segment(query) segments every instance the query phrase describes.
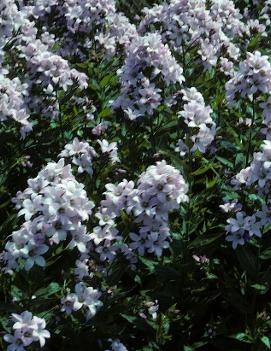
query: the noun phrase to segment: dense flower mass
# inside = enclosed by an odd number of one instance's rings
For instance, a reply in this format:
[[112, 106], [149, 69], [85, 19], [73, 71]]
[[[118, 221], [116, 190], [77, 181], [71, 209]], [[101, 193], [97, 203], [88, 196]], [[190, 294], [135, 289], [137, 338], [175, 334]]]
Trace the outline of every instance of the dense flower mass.
[[21, 128], [20, 130], [23, 137], [27, 133], [32, 130], [32, 125], [29, 119], [29, 114], [27, 108], [26, 102], [25, 102], [27, 94], [27, 84], [22, 85], [18, 78], [11, 79], [7, 78], [0, 70], [0, 106], [1, 110], [0, 115], [0, 121], [3, 122], [9, 119], [13, 119], [15, 121], [20, 124]]
[[265, 0], [10, 0], [0, 0], [0, 267], [0, 340], [1, 350], [14, 351], [54, 350], [63, 351], [144, 351], [167, 350], [191, 351], [218, 350], [269, 350], [271, 343], [270, 301], [271, 157], [271, 0]]
[[66, 0], [64, 4], [64, 8], [65, 16], [67, 23], [67, 28], [72, 32], [80, 32], [89, 33], [103, 25], [105, 20], [108, 15], [115, 12], [115, 0], [108, 0], [90, 1], [82, 0], [78, 1], [74, 0]]
[[1, 58], [2, 50], [8, 42], [12, 37], [14, 32], [18, 31], [20, 27], [24, 22], [24, 14], [18, 10], [17, 4], [12, 0], [2, 0], [0, 6], [0, 11], [1, 15], [0, 22], [1, 26], [0, 27], [0, 64], [1, 62]]
[[36, 178], [28, 180], [29, 187], [21, 193], [18, 193], [15, 201], [19, 210], [19, 215], [24, 216], [25, 221], [20, 229], [12, 233], [12, 240], [8, 241], [3, 254], [3, 258], [7, 263], [7, 268], [12, 270], [17, 268], [21, 262], [27, 271], [35, 264], [43, 267], [46, 264], [43, 256], [53, 244], [57, 244], [64, 240], [69, 239], [69, 248], [77, 247], [80, 252], [86, 251], [86, 244], [90, 239], [87, 235], [83, 222], [87, 220], [91, 214], [94, 204], [88, 199], [83, 185], [77, 182], [71, 173], [71, 169], [70, 165], [64, 167], [64, 160], [60, 159], [59, 163], [50, 163], [40, 172]]
[[172, 0], [161, 5], [157, 5], [152, 8], [144, 10], [145, 16], [139, 27], [139, 31], [144, 33], [150, 30], [157, 30], [162, 36], [163, 42], [168, 43], [173, 50], [177, 52], [182, 52], [186, 47], [197, 46], [199, 55], [205, 65], [215, 65], [224, 49], [226, 49], [226, 54], [231, 60], [236, 60], [239, 55], [239, 49], [234, 42], [236, 38], [240, 38], [247, 29], [242, 19], [243, 19], [239, 9], [234, 6], [234, 2], [229, 0], [225, 1], [210, 1], [211, 5], [208, 9], [208, 2], [204, 0], [195, 0], [191, 1], [185, 0]]
[[238, 71], [234, 75], [227, 83], [226, 86], [227, 98], [230, 103], [235, 100], [237, 94], [239, 94], [243, 97], [247, 97], [251, 98], [253, 95], [261, 93], [269, 93], [271, 89], [271, 66], [268, 60], [268, 56], [262, 56], [260, 52], [258, 50], [254, 53], [247, 52], [247, 58], [241, 63]]
[[162, 91], [157, 85], [159, 81], [162, 81], [164, 86], [169, 86], [170, 84], [177, 83], [181, 84], [184, 80], [182, 68], [178, 64], [172, 55], [167, 45], [163, 44], [159, 35], [155, 33], [149, 34], [143, 37], [139, 37], [133, 40], [127, 50], [127, 56], [124, 65], [120, 71], [122, 84], [121, 95], [114, 104], [115, 108], [121, 108], [127, 117], [132, 120], [145, 115], [151, 116], [161, 103], [163, 99], [161, 95]]
[[[138, 181], [138, 189], [140, 201], [140, 204], [135, 206], [135, 213], [141, 213], [141, 208], [152, 208], [150, 216], [159, 219], [167, 219], [167, 213], [171, 210], [176, 209], [180, 203], [188, 200], [187, 194], [188, 187], [179, 171], [178, 171], [171, 166], [167, 165], [165, 161], [161, 161], [155, 166], [150, 166], [140, 177]], [[148, 215], [147, 210], [146, 213]]]
[[96, 216], [99, 220], [99, 226], [95, 228], [92, 236], [95, 244], [99, 246], [95, 249], [100, 255], [102, 262], [107, 258], [110, 262], [114, 259], [118, 245], [114, 244], [114, 241], [118, 241], [121, 237], [119, 232], [115, 228], [116, 217], [120, 216], [122, 210], [124, 210], [129, 214], [133, 214], [139, 227], [137, 232], [132, 232], [129, 234], [130, 244], [121, 245], [120, 249], [129, 260], [134, 263], [136, 258], [135, 253], [142, 256], [146, 253], [153, 253], [157, 256], [161, 256], [164, 249], [169, 248], [170, 235], [170, 231], [168, 223], [168, 215], [170, 211], [178, 208], [180, 203], [188, 200], [187, 193], [188, 187], [180, 173], [171, 166], [167, 165], [165, 161], [158, 162], [156, 166], [150, 166], [139, 178], [136, 185], [131, 181], [124, 180], [116, 186], [112, 184], [106, 185], [105, 200], [102, 200], [100, 209]]

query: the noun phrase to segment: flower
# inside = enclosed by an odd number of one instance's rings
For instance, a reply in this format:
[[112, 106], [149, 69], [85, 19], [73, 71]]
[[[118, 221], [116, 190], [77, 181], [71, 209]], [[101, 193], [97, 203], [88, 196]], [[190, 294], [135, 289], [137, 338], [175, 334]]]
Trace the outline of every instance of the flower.
[[61, 311], [65, 312], [70, 315], [73, 311], [79, 311], [82, 307], [85, 311], [87, 320], [93, 317], [96, 313], [98, 308], [102, 306], [102, 302], [99, 299], [101, 294], [98, 290], [91, 287], [87, 287], [83, 282], [80, 282], [75, 285], [75, 292], [68, 295], [66, 298], [62, 299], [62, 306]]
[[32, 315], [32, 313], [28, 311], [25, 311], [21, 314], [12, 314], [12, 318], [15, 322], [13, 326], [14, 331], [14, 335], [8, 334], [4, 335], [4, 340], [10, 344], [7, 349], [9, 351], [23, 351], [25, 350], [24, 346], [28, 346], [34, 342], [39, 342], [41, 348], [44, 346], [47, 338], [50, 338], [50, 334], [48, 330], [45, 329], [46, 323], [44, 319]]
[[119, 160], [118, 153], [118, 147], [116, 142], [110, 143], [106, 140], [105, 139], [101, 140], [97, 140], [101, 148], [102, 153], [104, 154], [108, 154], [110, 159], [111, 159], [112, 163], [118, 162]]
[[236, 218], [229, 218], [227, 221], [228, 225], [225, 227], [227, 234], [226, 240], [232, 242], [232, 246], [235, 250], [238, 245], [244, 245], [251, 237], [256, 236], [261, 237], [261, 229], [263, 225], [261, 220], [257, 221], [256, 215], [249, 216], [248, 217], [244, 211], [240, 211], [236, 213]]

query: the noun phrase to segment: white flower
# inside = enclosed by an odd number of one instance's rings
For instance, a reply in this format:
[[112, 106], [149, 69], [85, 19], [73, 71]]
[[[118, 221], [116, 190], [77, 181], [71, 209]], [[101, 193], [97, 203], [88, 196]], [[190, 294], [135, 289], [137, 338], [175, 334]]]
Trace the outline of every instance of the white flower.
[[35, 326], [34, 330], [33, 331], [33, 337], [34, 341], [39, 341], [40, 345], [40, 347], [43, 347], [45, 345], [46, 339], [46, 338], [50, 338], [50, 334], [48, 330], [45, 329], [46, 325], [46, 323], [44, 319], [34, 316], [33, 319], [33, 323]]
[[159, 308], [158, 300], [155, 300], [155, 302], [151, 302], [150, 305], [149, 309], [148, 307], [148, 312], [154, 320], [157, 318], [157, 312]]
[[[187, 133], [190, 139], [194, 144], [191, 149], [192, 153], [198, 150], [203, 153], [205, 153], [207, 148], [212, 142], [214, 139], [216, 131], [215, 128], [215, 124], [211, 117], [212, 109], [208, 106], [206, 106], [202, 95], [196, 88], [192, 87], [192, 88], [182, 90], [184, 104], [183, 106], [183, 110], [178, 112], [178, 117], [183, 118], [185, 123], [191, 130], [189, 133]], [[182, 139], [180, 139], [177, 146], [176, 151], [179, 151], [181, 156], [185, 155], [189, 149]]]
[[117, 155], [118, 149], [118, 147], [116, 142], [110, 143], [106, 140], [104, 139], [102, 140], [97, 140], [100, 145], [102, 153], [105, 154], [109, 154], [109, 156], [112, 162], [114, 163], [119, 161], [118, 154]]
[[98, 308], [102, 306], [102, 302], [99, 299], [101, 294], [98, 290], [91, 287], [87, 287], [83, 282], [81, 282], [75, 285], [75, 293], [69, 294], [66, 298], [62, 300], [62, 311], [64, 311], [68, 314], [70, 314], [74, 311], [78, 311], [79, 309], [84, 308], [85, 310], [87, 320], [91, 318], [96, 314]]
[[111, 348], [110, 350], [108, 349], [103, 351], [127, 351], [129, 350], [124, 346], [125, 345], [121, 343], [120, 340], [117, 339], [115, 340], [110, 339], [107, 341], [111, 342]]
[[50, 334], [48, 330], [45, 329], [46, 325], [45, 320], [36, 316], [33, 316], [31, 312], [25, 311], [20, 315], [16, 314], [12, 314], [12, 318], [15, 322], [12, 328], [15, 330], [14, 335], [8, 334], [4, 336], [4, 340], [10, 344], [7, 349], [9, 351], [25, 351], [24, 346], [28, 346], [34, 342], [38, 341], [41, 347], [45, 346], [46, 338], [50, 338]]
[[61, 300], [62, 306], [61, 311], [64, 312], [69, 315], [70, 314], [74, 311], [78, 311], [83, 306], [83, 302], [79, 302], [77, 294], [73, 293], [70, 294], [66, 296], [67, 297]]

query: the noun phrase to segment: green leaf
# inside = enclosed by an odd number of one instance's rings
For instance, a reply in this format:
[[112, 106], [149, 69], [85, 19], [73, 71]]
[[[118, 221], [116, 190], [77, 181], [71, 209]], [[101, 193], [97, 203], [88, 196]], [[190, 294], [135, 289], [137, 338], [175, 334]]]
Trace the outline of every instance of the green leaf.
[[104, 109], [100, 112], [98, 116], [101, 118], [105, 118], [111, 116], [112, 114], [112, 112], [110, 108], [106, 108]]
[[206, 188], [209, 189], [213, 187], [218, 183], [218, 179], [216, 178], [214, 178], [210, 180], [206, 179]]
[[216, 156], [216, 159], [221, 162], [224, 166], [226, 166], [231, 169], [234, 169], [234, 167], [233, 163], [226, 159], [219, 156]]
[[268, 248], [270, 249], [266, 249], [265, 252], [264, 250], [260, 256], [260, 259], [264, 260], [271, 259], [271, 248]]
[[261, 337], [261, 341], [269, 350], [271, 347], [270, 341], [269, 337], [265, 336]]
[[214, 234], [206, 235], [202, 235], [198, 237], [193, 241], [192, 242], [188, 247], [189, 249], [201, 247], [209, 245], [221, 238], [224, 234], [225, 233], [216, 233]]
[[101, 88], [103, 88], [107, 86], [110, 82], [111, 81], [113, 76], [112, 74], [109, 74], [107, 75], [101, 80], [99, 84]]
[[43, 288], [37, 290], [34, 294], [37, 298], [40, 297], [46, 298], [60, 291], [61, 290], [61, 286], [57, 283], [55, 282], [51, 282], [47, 287]]
[[237, 334], [230, 336], [232, 338], [237, 340], [241, 342], [248, 343], [252, 343], [253, 341], [251, 337], [245, 333], [237, 333]]
[[176, 129], [178, 125], [178, 121], [177, 120], [173, 120], [175, 121], [172, 121], [161, 126], [156, 129], [154, 134], [156, 135], [160, 135], [166, 133], [167, 133], [172, 129], [176, 130]]
[[161, 326], [164, 334], [167, 334], [169, 331], [170, 325], [170, 321], [168, 317], [166, 315], [162, 314], [161, 317]]
[[265, 285], [261, 284], [255, 284], [251, 285], [251, 287], [258, 291], [261, 294], [265, 294], [269, 289], [269, 287]]
[[129, 322], [133, 324], [137, 318], [134, 316], [132, 316], [120, 313], [121, 316]]
[[155, 271], [155, 266], [159, 263], [154, 261], [153, 261], [140, 256], [139, 259], [148, 269], [151, 273]]
[[183, 351], [194, 351], [194, 348], [189, 346], [184, 346], [184, 347]]
[[259, 34], [258, 34], [254, 36], [253, 36], [248, 45], [248, 51], [253, 51], [257, 48], [260, 41], [259, 38]]
[[201, 167], [197, 170], [192, 173], [192, 175], [197, 176], [197, 175], [201, 175], [205, 173], [209, 170], [211, 169], [211, 165], [207, 165], [203, 167]]

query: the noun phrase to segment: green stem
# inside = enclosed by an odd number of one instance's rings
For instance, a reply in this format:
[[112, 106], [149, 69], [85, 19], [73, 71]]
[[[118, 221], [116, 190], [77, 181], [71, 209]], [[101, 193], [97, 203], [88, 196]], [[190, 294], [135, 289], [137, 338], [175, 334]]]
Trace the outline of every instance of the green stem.
[[88, 138], [87, 137], [87, 124], [88, 120], [86, 114], [84, 117], [84, 132], [83, 130], [84, 139]]
[[156, 153], [156, 144], [154, 134], [153, 121], [153, 117], [150, 117], [150, 129], [151, 133], [150, 138], [151, 136], [151, 143], [154, 154]]
[[252, 137], [253, 129], [255, 122], [255, 98], [253, 94], [252, 109], [252, 122], [250, 128], [249, 139], [247, 151], [246, 158], [246, 167], [247, 167], [249, 162], [252, 146]]
[[183, 75], [186, 79], [186, 54], [183, 44], [182, 47], [182, 61], [183, 71]]
[[58, 117], [59, 123], [61, 134], [61, 138], [63, 146], [65, 145], [64, 129], [63, 126], [62, 112], [60, 100], [58, 97], [58, 93], [57, 95], [57, 99], [59, 104], [59, 112]]

